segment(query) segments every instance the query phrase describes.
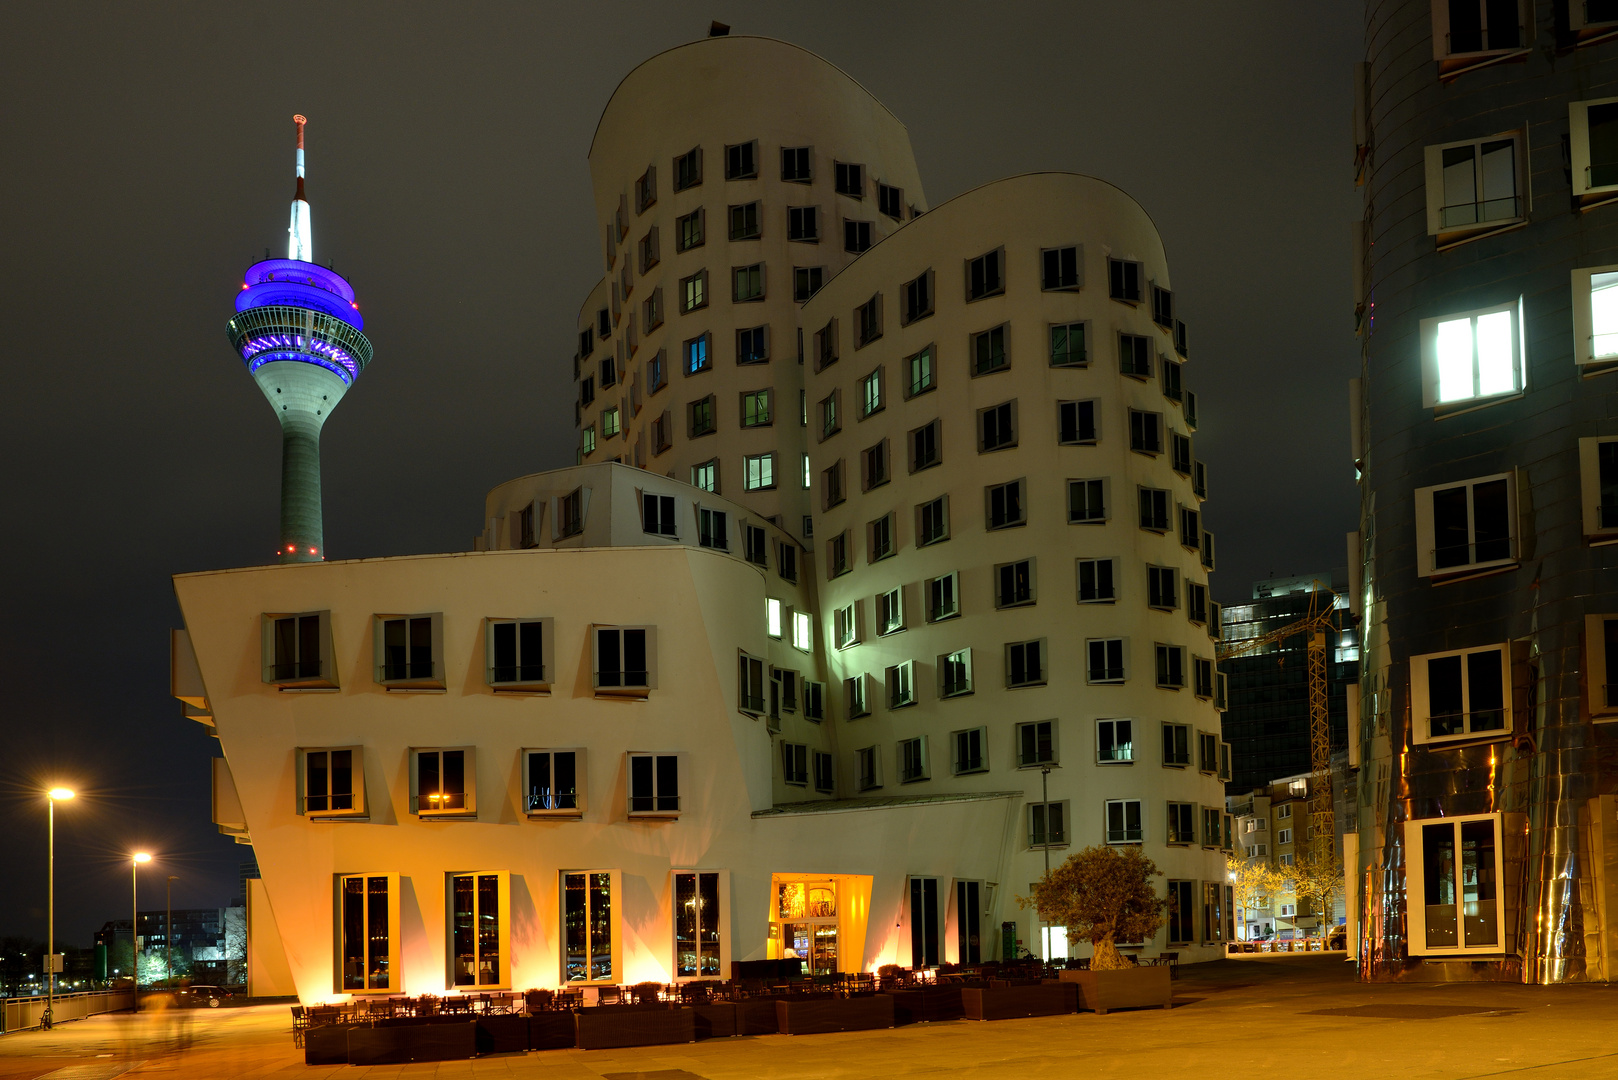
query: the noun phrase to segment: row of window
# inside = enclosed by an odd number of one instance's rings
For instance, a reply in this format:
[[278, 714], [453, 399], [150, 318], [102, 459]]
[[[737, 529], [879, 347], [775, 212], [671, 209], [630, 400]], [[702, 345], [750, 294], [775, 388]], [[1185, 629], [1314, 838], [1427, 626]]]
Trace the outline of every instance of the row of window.
[[[1231, 817], [1218, 806], [1202, 806], [1196, 803], [1167, 801], [1161, 841], [1169, 846], [1198, 846], [1233, 851]], [[1074, 835], [1070, 800], [1029, 803], [1025, 812], [1025, 839], [1029, 848], [1066, 847], [1075, 840], [1084, 844], [1089, 836]], [[1131, 845], [1145, 843], [1149, 835], [1142, 799], [1103, 800], [1102, 812], [1094, 822], [1090, 835], [1109, 845]]]
[[[842, 699], [845, 719], [854, 720], [871, 714], [874, 701], [881, 700], [890, 712], [916, 705], [920, 701], [917, 661], [911, 658], [886, 667], [880, 676], [864, 673], [844, 678]], [[1174, 691], [1190, 689], [1195, 697], [1213, 702], [1217, 709], [1225, 709], [1228, 683], [1211, 658], [1189, 656], [1185, 646], [1154, 642], [1152, 674], [1157, 688]], [[1007, 689], [1039, 687], [1049, 684], [1053, 658], [1046, 638], [1004, 643], [1001, 685]], [[1131, 676], [1128, 638], [1093, 638], [1085, 640], [1083, 671], [1087, 685], [1115, 685], [1127, 682]], [[973, 648], [965, 648], [936, 655], [932, 681], [939, 700], [972, 695], [976, 686]], [[763, 697], [755, 696], [762, 688], [766, 664], [754, 657], [742, 657], [742, 711], [763, 712]], [[835, 633], [843, 633], [847, 609], [838, 610]]]
[[[859, 200], [869, 195], [872, 182], [880, 212], [897, 220], [903, 218], [905, 206], [902, 188], [879, 181], [868, 181], [866, 165], [832, 158], [830, 172], [836, 194]], [[723, 146], [723, 177], [725, 181], [755, 180], [760, 178], [764, 159], [757, 139]], [[811, 185], [815, 182], [817, 155], [813, 146], [779, 147], [780, 182]], [[674, 158], [672, 164], [672, 190], [678, 192], [700, 186], [704, 183], [704, 151], [699, 145]], [[635, 212], [638, 216], [657, 203], [658, 190], [656, 164], [650, 166], [634, 183]], [[629, 198], [620, 195], [620, 215], [615, 223], [621, 234], [627, 233], [625, 214]], [[916, 216], [917, 210], [911, 205], [910, 216]]]
[[[1537, 20], [1534, 0], [1432, 0], [1433, 55], [1442, 77], [1451, 78], [1464, 71], [1524, 56], [1533, 44]], [[1610, 40], [1618, 33], [1618, 3], [1613, 0], [1553, 0], [1557, 41], [1545, 43], [1546, 49], [1587, 46]]]
[[[366, 819], [371, 812], [366, 785], [365, 751], [362, 746], [299, 748], [298, 758], [297, 814], [313, 819]], [[410, 748], [409, 813], [424, 819], [478, 817], [477, 748], [463, 746]], [[522, 812], [531, 817], [582, 817], [589, 808], [585, 748], [545, 748], [521, 750]], [[680, 777], [685, 756], [680, 753], [629, 752], [624, 755], [627, 801], [622, 808], [629, 817], [678, 817], [682, 810]]]
[[[1137, 486], [1138, 526], [1143, 530], [1164, 534], [1174, 533], [1176, 524], [1182, 547], [1199, 554], [1202, 565], [1211, 572], [1215, 567], [1214, 533], [1202, 527], [1199, 509], [1173, 504], [1170, 490]], [[1065, 519], [1071, 525], [1104, 525], [1112, 519], [1110, 478], [1067, 479]], [[989, 532], [1027, 525], [1029, 503], [1026, 477], [983, 488], [985, 527]], [[943, 543], [952, 537], [951, 498], [947, 493], [913, 506], [910, 516], [916, 548]], [[897, 551], [897, 511], [892, 511], [865, 526], [868, 561], [875, 563]], [[854, 531], [846, 529], [826, 540], [825, 576], [829, 581], [853, 570]], [[845, 500], [839, 466], [834, 466], [823, 474], [823, 509], [829, 509]], [[1170, 506], [1176, 506], [1177, 513], [1171, 518]]]
[[[920, 589], [920, 614], [927, 624], [955, 619], [963, 615], [960, 571], [954, 571], [924, 580], [917, 586], [899, 585], [874, 595], [875, 625], [868, 623], [864, 601], [857, 599], [834, 611], [834, 646], [845, 649], [863, 642], [872, 631], [878, 638], [902, 632], [914, 624], [915, 590]], [[991, 596], [995, 609], [1034, 606], [1038, 599], [1037, 558], [1031, 558], [993, 565], [991, 575]], [[1089, 558], [1075, 559], [1076, 601], [1081, 604], [1116, 604], [1119, 599], [1118, 557]], [[1169, 613], [1181, 609], [1180, 571], [1175, 567], [1147, 566], [1144, 596], [1148, 607]], [[1209, 599], [1205, 583], [1186, 581], [1183, 603], [1189, 622], [1205, 627], [1211, 640], [1221, 639], [1220, 604]]]
[[[1153, 322], [1172, 335], [1175, 351], [1183, 358], [1188, 356], [1185, 325], [1173, 315], [1173, 293], [1153, 283], [1147, 284], [1144, 267], [1140, 262], [1108, 257], [1108, 297], [1133, 307], [1144, 303], [1149, 289]], [[1039, 250], [1037, 272], [1042, 292], [1077, 292], [1083, 288], [1083, 247], [1078, 245]], [[963, 261], [963, 293], [966, 304], [1006, 294], [1006, 255], [1004, 246]], [[901, 328], [936, 314], [936, 273], [930, 268], [899, 286]], [[856, 351], [880, 339], [883, 333], [884, 294], [880, 290], [853, 310], [853, 344]], [[817, 370], [836, 360], [838, 352], [837, 320], [833, 319], [817, 336]], [[1147, 352], [1157, 351], [1145, 338]]]
[[[338, 688], [330, 611], [263, 615], [263, 681], [285, 690], [333, 690]], [[374, 681], [390, 690], [442, 692], [445, 688], [444, 633], [442, 612], [407, 615], [373, 615]], [[484, 679], [494, 691], [548, 691], [555, 675], [553, 618], [492, 618], [483, 619]], [[657, 685], [656, 628], [649, 626], [594, 626], [590, 627], [592, 680], [597, 695], [643, 696]]]

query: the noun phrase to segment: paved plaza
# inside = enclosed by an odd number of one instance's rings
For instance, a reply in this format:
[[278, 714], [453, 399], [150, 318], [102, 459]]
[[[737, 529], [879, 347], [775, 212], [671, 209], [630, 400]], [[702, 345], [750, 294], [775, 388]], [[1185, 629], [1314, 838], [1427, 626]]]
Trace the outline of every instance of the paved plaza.
[[549, 1051], [454, 1062], [382, 1067], [305, 1066], [292, 1040], [286, 1005], [201, 1010], [186, 1014], [116, 1014], [63, 1025], [51, 1032], [22, 1032], [0, 1037], [0, 1080], [110, 1080], [114, 1077], [172, 1077], [187, 1080], [380, 1080], [384, 1077], [542, 1077], [562, 1080], [741, 1080], [745, 1078], [1002, 1077], [1307, 1077], [1311, 1080], [1380, 1077], [1445, 1080], [1491, 1077], [1558, 1080], [1618, 1077], [1618, 988], [1602, 985], [1539, 987], [1490, 984], [1359, 984], [1339, 955], [1280, 955], [1233, 959], [1181, 971], [1174, 1008], [993, 1022], [958, 1021], [835, 1035], [741, 1037], [683, 1045], [604, 1051]]

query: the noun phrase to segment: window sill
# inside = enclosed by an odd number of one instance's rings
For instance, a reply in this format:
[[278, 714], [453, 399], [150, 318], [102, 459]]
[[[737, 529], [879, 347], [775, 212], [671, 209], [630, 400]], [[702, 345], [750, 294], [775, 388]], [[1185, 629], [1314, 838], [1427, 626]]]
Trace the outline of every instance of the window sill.
[[681, 815], [681, 811], [628, 811], [628, 817], [632, 819], [647, 819], [670, 820], [678, 819]]
[[1044, 762], [1019, 763], [1017, 767], [1019, 771], [1023, 771], [1042, 770], [1046, 768], [1059, 768], [1059, 762], [1055, 759]]
[[432, 811], [416, 811], [413, 815], [424, 821], [455, 821], [476, 820], [477, 814], [475, 810], [462, 810]]
[[490, 684], [491, 692], [500, 695], [531, 696], [549, 696], [552, 691], [551, 683], [515, 684]]
[[1414, 740], [1414, 746], [1435, 749], [1444, 749], [1495, 742], [1508, 741], [1514, 736], [1509, 727], [1483, 732]]
[[1099, 766], [1130, 766], [1135, 763], [1133, 759], [1102, 759], [1098, 758], [1095, 763]]
[[566, 808], [568, 809], [545, 810], [525, 810], [525, 816], [531, 820], [559, 819], [570, 820], [581, 820], [585, 814], [583, 808]]
[[447, 692], [445, 686], [433, 684], [383, 684], [383, 689], [389, 693], [414, 694], [443, 694]]
[[1520, 568], [1520, 559], [1509, 559], [1480, 563], [1470, 564], [1464, 567], [1445, 568], [1441, 571], [1437, 570], [1430, 571], [1424, 575], [1429, 578], [1432, 585], [1437, 586], [1472, 580], [1507, 572]]
[[322, 812], [311, 812], [307, 811], [300, 815], [312, 822], [369, 822], [369, 813], [354, 813], [345, 811], [339, 812], [328, 811]]
[[635, 700], [647, 700], [650, 695], [650, 688], [629, 688], [595, 687], [594, 696], [598, 698]]
[[[272, 684], [279, 693], [338, 693], [341, 687], [328, 685], [315, 686]], [[1618, 542], [1616, 537], [1613, 542]]]

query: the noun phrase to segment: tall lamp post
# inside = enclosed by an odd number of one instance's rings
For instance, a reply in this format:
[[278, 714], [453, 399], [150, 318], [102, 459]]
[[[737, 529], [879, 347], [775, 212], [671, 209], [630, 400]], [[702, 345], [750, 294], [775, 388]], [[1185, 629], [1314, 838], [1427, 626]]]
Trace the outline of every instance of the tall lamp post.
[[54, 810], [56, 802], [74, 799], [75, 791], [63, 787], [55, 787], [48, 791], [49, 822], [48, 841], [48, 937], [46, 962], [47, 972], [47, 1006], [42, 1019], [42, 1028], [49, 1029], [53, 1020], [54, 996], [54, 985], [57, 963], [54, 945]]
[[149, 853], [137, 852], [132, 854], [132, 920], [131, 924], [132, 940], [132, 970], [135, 989], [138, 995], [139, 985], [139, 947], [138, 924], [138, 895], [137, 874], [139, 865], [150, 861], [152, 857]]
[[165, 933], [165, 984], [172, 990], [172, 881], [177, 880], [177, 876], [167, 876], [167, 891]]

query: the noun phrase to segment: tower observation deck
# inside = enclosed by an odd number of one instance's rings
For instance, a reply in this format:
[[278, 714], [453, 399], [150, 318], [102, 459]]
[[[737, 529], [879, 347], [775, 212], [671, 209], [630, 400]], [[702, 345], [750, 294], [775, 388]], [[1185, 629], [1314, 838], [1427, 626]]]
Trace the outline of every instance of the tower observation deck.
[[235, 302], [236, 314], [228, 323], [229, 341], [278, 415], [283, 437], [279, 562], [320, 562], [324, 557], [319, 449], [321, 427], [373, 355], [351, 285], [335, 272], [312, 262], [311, 217], [304, 190], [303, 116], [295, 116], [298, 134], [296, 195], [293, 201], [287, 259], [266, 259], [249, 267]]

